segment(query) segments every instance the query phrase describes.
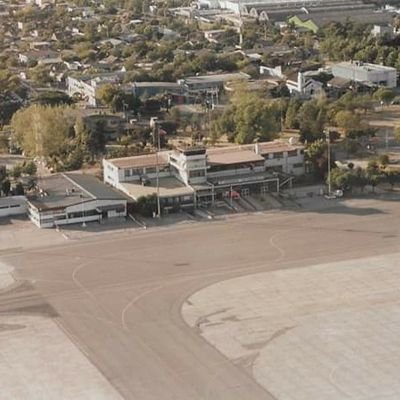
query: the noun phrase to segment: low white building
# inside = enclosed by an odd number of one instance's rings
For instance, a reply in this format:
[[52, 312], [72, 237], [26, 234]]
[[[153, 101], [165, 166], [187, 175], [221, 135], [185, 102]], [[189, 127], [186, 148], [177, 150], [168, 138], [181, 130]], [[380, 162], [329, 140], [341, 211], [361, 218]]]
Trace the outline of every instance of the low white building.
[[38, 193], [28, 197], [27, 204], [28, 215], [32, 222], [41, 228], [56, 227], [69, 224], [98, 221], [99, 222], [106, 218], [125, 217], [127, 214], [127, 199], [121, 194], [106, 185], [93, 176], [77, 173], [70, 173], [66, 174], [58, 174], [45, 177], [40, 179]]
[[389, 25], [381, 25], [375, 24], [371, 30], [371, 35], [377, 38], [378, 37], [380, 37], [385, 36], [389, 38], [393, 38], [395, 35], [395, 29], [393, 26]]
[[286, 82], [286, 85], [291, 95], [293, 96], [308, 99], [306, 98], [318, 97], [323, 91], [323, 84], [320, 82], [312, 78], [313, 77], [306, 74], [308, 73], [298, 72], [296, 77], [298, 79], [288, 78]]
[[0, 217], [6, 217], [18, 215], [25, 215], [27, 210], [27, 200], [25, 196], [10, 196], [8, 197], [0, 197]]
[[338, 77], [351, 80], [351, 81], [370, 86], [381, 86], [391, 88], [397, 87], [397, 70], [394, 68], [376, 64], [365, 63], [360, 61], [353, 61], [351, 62], [341, 62], [332, 66], [332, 73], [334, 77]]

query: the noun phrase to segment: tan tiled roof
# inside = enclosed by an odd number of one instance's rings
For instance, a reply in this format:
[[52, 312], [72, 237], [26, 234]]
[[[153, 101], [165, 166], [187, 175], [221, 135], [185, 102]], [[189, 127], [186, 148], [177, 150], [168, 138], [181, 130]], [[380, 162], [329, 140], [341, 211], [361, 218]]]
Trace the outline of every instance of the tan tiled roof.
[[253, 150], [244, 149], [240, 147], [229, 147], [225, 148], [219, 148], [207, 150], [208, 160], [211, 164], [237, 164], [241, 163], [252, 162], [263, 161], [263, 157], [257, 154]]
[[[255, 144], [244, 145], [240, 146], [235, 145], [222, 147], [207, 148], [206, 152], [208, 157], [208, 162], [212, 164], [236, 164], [241, 163], [262, 161], [263, 159], [262, 155], [271, 153], [295, 150], [295, 149], [304, 147], [301, 145], [292, 145], [284, 141], [275, 140], [277, 141], [258, 143], [259, 154], [256, 154], [255, 148]], [[156, 166], [156, 153], [151, 154], [113, 159], [107, 160], [117, 167], [122, 169], [127, 168], [135, 168]], [[164, 151], [157, 153], [159, 154], [158, 161], [160, 166], [164, 166], [168, 165], [168, 157], [169, 151]]]

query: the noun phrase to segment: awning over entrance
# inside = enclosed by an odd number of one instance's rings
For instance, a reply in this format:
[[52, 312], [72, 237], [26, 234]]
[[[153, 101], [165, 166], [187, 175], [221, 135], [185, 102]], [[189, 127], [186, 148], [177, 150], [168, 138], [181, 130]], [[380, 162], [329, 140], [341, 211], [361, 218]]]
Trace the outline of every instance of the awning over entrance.
[[118, 213], [124, 212], [125, 210], [125, 209], [124, 205], [119, 204], [117, 205], [110, 205], [98, 206], [96, 209], [97, 212], [101, 213], [103, 212], [114, 211]]
[[264, 173], [257, 173], [238, 175], [228, 176], [219, 178], [209, 179], [209, 183], [215, 187], [215, 188], [219, 188], [232, 186], [236, 186], [249, 185], [267, 182], [276, 182], [280, 179], [276, 176], [263, 172]]

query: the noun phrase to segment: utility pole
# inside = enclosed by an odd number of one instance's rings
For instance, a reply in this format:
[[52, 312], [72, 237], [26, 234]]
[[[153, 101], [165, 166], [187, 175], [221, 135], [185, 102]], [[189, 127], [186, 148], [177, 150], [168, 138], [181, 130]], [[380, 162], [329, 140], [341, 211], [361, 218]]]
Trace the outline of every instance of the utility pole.
[[158, 154], [160, 150], [160, 136], [158, 122], [156, 120], [152, 122], [154, 123], [153, 128], [154, 142], [158, 141], [157, 142], [156, 155], [156, 186], [157, 208], [157, 217], [160, 218], [161, 216], [161, 212], [159, 184], [159, 154]]
[[330, 196], [332, 191], [331, 190], [331, 159], [330, 140], [330, 132], [329, 130], [325, 130], [325, 133], [327, 142], [328, 160], [328, 196]]
[[80, 196], [80, 197], [82, 201], [82, 227], [85, 228], [86, 228], [85, 215], [85, 203], [84, 196], [83, 192]]

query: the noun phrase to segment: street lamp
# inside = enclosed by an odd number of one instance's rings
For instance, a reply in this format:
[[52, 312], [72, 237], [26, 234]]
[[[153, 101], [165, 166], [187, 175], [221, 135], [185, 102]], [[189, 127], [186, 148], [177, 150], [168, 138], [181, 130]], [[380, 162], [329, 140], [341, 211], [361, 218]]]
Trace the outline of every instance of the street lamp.
[[332, 191], [331, 190], [331, 159], [330, 140], [330, 132], [327, 128], [327, 130], [325, 130], [325, 135], [327, 143], [328, 161], [328, 196], [331, 196]]
[[160, 218], [161, 216], [161, 212], [159, 182], [159, 156], [158, 154], [160, 150], [160, 134], [159, 129], [158, 122], [156, 118], [152, 118], [151, 121], [152, 126], [153, 130], [153, 135], [154, 145], [157, 139], [156, 160], [156, 186], [157, 208], [157, 217]]
[[84, 217], [85, 219], [85, 205], [84, 196], [82, 193], [80, 196], [82, 200], [82, 220], [83, 218], [82, 227], [84, 228], [86, 227], [86, 223]]

